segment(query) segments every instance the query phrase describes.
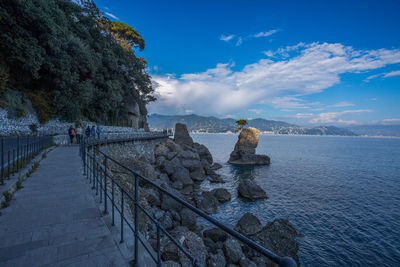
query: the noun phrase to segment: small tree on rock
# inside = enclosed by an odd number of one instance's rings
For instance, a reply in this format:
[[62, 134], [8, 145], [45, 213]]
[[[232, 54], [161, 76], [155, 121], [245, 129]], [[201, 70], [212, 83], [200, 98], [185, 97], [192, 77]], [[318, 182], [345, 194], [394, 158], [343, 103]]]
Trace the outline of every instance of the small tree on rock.
[[238, 131], [242, 130], [245, 125], [247, 125], [247, 121], [244, 119], [240, 119], [236, 121], [237, 127], [236, 125], [236, 130]]

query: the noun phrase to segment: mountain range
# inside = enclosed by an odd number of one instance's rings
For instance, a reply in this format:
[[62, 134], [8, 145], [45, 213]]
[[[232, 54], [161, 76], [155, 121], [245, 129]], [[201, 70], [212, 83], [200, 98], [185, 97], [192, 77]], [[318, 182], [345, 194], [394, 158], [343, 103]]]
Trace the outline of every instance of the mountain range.
[[[151, 128], [155, 130], [174, 128], [176, 123], [181, 123], [186, 124], [188, 130], [192, 132], [215, 133], [219, 133], [234, 132], [236, 128], [236, 120], [229, 118], [221, 119], [214, 117], [206, 117], [193, 114], [189, 115], [168, 115], [152, 114], [148, 116], [148, 122]], [[265, 133], [295, 135], [330, 135], [353, 136], [357, 135], [352, 130], [340, 128], [333, 126], [328, 126], [306, 127], [299, 126], [281, 121], [268, 120], [260, 118], [248, 120], [248, 126], [256, 128]]]

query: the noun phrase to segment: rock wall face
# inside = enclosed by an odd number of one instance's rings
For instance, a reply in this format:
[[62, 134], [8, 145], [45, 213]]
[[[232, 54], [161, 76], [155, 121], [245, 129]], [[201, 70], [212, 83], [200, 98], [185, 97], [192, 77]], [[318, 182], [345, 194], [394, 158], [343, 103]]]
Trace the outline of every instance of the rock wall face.
[[255, 128], [250, 127], [248, 128], [242, 129], [239, 135], [238, 140], [234, 148], [234, 149], [230, 155], [229, 163], [239, 165], [266, 165], [270, 163], [270, 158], [266, 155], [259, 155], [255, 154], [259, 139], [260, 131]]

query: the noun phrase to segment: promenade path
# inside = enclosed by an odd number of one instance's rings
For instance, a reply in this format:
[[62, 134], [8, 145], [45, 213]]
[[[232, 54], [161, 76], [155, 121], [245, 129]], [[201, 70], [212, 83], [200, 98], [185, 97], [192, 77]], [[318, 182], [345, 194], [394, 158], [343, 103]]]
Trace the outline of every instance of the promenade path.
[[9, 207], [1, 210], [0, 221], [0, 266], [128, 266], [118, 245], [102, 217], [101, 212], [96, 202], [86, 179], [82, 174], [82, 165], [78, 152], [79, 148], [75, 146], [70, 147], [58, 147], [49, 153], [46, 158], [42, 160], [37, 170], [23, 184], [23, 188], [15, 193]]

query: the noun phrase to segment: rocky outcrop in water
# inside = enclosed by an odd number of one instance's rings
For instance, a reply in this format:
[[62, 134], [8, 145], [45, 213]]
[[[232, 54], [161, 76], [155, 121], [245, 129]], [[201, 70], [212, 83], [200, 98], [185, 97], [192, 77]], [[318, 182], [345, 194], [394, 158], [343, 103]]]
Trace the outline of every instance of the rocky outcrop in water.
[[240, 182], [238, 188], [238, 194], [242, 197], [248, 200], [253, 201], [259, 199], [264, 199], [268, 198], [265, 191], [257, 184], [251, 179], [245, 179], [241, 181]]
[[255, 154], [257, 145], [258, 145], [260, 131], [255, 128], [250, 127], [248, 128], [242, 129], [239, 135], [238, 140], [231, 154], [228, 162], [232, 164], [239, 165], [265, 165], [270, 164], [270, 158], [266, 155], [259, 155]]

